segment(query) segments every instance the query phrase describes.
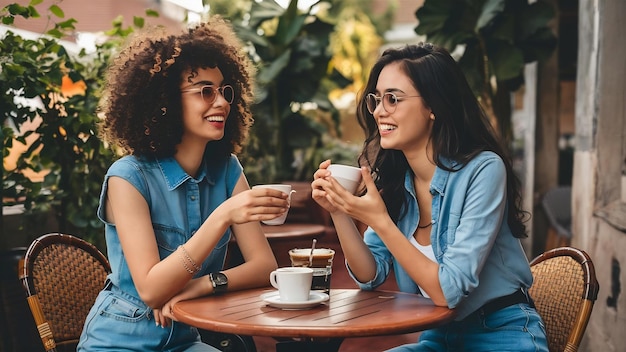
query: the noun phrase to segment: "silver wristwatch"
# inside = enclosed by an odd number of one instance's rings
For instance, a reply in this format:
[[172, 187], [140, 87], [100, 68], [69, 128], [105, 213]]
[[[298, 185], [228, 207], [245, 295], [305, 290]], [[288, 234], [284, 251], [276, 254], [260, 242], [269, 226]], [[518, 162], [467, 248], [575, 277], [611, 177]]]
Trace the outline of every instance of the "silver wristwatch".
[[211, 281], [213, 286], [214, 292], [214, 294], [221, 294], [226, 292], [227, 290], [228, 283], [228, 279], [226, 275], [224, 273], [220, 272], [214, 272], [216, 273], [211, 273], [209, 274], [209, 278]]

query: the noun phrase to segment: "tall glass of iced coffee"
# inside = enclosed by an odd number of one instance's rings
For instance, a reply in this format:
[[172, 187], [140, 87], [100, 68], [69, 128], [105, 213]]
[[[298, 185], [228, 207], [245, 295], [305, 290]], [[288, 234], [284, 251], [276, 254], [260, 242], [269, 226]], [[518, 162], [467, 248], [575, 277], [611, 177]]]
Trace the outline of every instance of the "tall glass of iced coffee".
[[289, 250], [289, 255], [291, 260], [292, 266], [299, 267], [310, 267], [314, 270], [313, 275], [312, 285], [311, 289], [323, 292], [328, 294], [330, 291], [330, 286], [332, 271], [332, 264], [335, 252], [334, 250], [325, 248], [316, 248], [311, 251], [311, 248], [299, 248]]

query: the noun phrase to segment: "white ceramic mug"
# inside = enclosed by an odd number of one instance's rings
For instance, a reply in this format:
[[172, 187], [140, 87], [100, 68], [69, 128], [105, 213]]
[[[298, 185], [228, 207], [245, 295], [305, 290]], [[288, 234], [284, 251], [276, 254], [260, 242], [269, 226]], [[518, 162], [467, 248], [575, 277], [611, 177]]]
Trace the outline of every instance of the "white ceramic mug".
[[[288, 200], [290, 204], [291, 198], [291, 194], [296, 191], [292, 189], [291, 185], [287, 184], [264, 184], [260, 185], [253, 186], [253, 188], [269, 188], [278, 190], [289, 195]], [[289, 208], [283, 214], [273, 219], [269, 220], [261, 221], [267, 225], [283, 225], [286, 220], [288, 214]]]
[[340, 164], [330, 164], [327, 169], [331, 172], [331, 176], [337, 180], [345, 189], [353, 194], [356, 192], [361, 181], [361, 169], [358, 167]]
[[281, 301], [288, 302], [305, 302], [309, 300], [313, 274], [313, 269], [302, 267], [285, 267], [283, 268], [279, 268], [270, 273], [270, 282], [272, 286], [278, 289]]

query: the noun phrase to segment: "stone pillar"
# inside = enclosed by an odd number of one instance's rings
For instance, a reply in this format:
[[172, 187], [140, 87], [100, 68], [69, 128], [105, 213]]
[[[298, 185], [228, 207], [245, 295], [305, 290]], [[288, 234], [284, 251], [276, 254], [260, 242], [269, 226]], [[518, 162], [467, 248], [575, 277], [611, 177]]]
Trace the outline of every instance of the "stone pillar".
[[626, 3], [622, 0], [579, 0], [579, 44], [577, 74], [576, 109], [576, 134], [572, 202], [572, 217], [573, 246], [587, 251], [593, 260], [600, 288], [597, 300], [579, 351], [623, 351], [626, 341], [626, 228], [626, 201], [622, 195], [626, 186], [623, 182], [626, 153], [625, 143], [626, 133], [626, 62], [625, 29]]

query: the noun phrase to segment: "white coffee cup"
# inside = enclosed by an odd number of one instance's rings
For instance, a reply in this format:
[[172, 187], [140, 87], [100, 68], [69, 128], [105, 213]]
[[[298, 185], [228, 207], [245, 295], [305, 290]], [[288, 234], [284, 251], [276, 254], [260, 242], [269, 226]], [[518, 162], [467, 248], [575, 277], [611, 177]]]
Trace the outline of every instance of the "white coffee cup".
[[270, 282], [272, 286], [278, 289], [281, 301], [288, 302], [305, 302], [309, 300], [313, 274], [313, 269], [304, 267], [285, 267], [283, 268], [278, 268], [270, 273]]
[[[291, 198], [291, 194], [296, 190], [292, 190], [292, 186], [288, 184], [263, 184], [261, 185], [256, 185], [251, 188], [269, 188], [278, 190], [289, 195], [289, 199], [288, 200], [290, 204]], [[267, 225], [280, 225], [284, 224], [288, 214], [289, 208], [283, 214], [273, 219], [269, 220], [261, 221]]]
[[330, 164], [327, 169], [331, 172], [331, 176], [337, 180], [345, 189], [353, 194], [355, 193], [361, 181], [361, 169], [358, 167], [340, 164]]

